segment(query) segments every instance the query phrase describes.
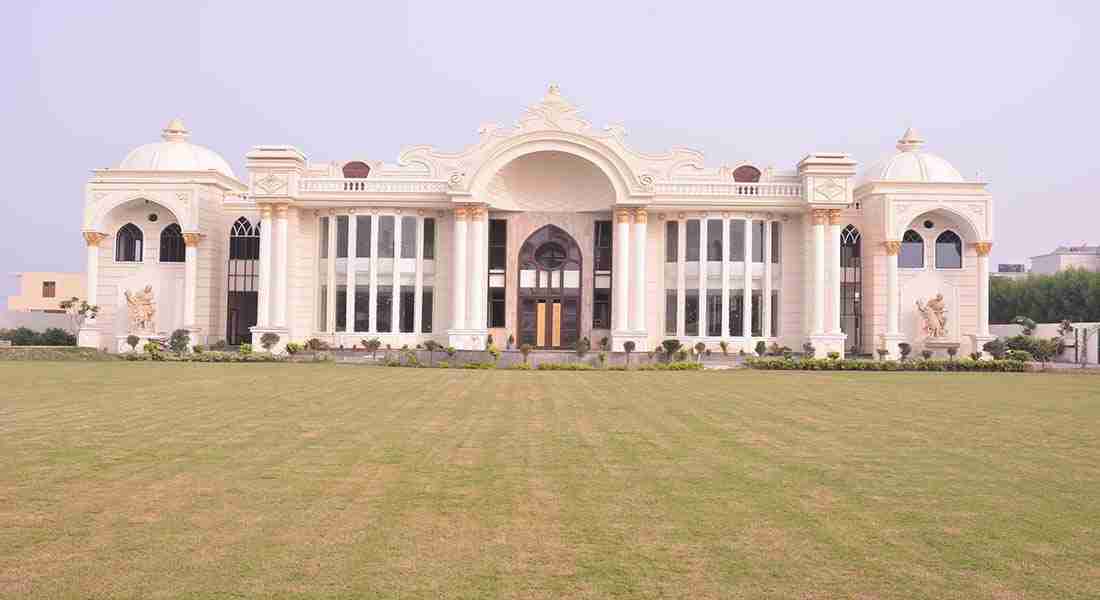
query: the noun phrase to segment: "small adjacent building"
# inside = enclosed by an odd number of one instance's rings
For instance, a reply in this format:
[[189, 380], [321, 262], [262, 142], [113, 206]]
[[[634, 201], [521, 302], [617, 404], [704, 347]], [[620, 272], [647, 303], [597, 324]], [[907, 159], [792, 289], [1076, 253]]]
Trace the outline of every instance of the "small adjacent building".
[[1031, 257], [1031, 273], [1048, 275], [1072, 268], [1080, 269], [1095, 272], [1100, 272], [1100, 246], [1082, 244], [1074, 246], [1060, 246], [1050, 253]]
[[881, 347], [896, 356], [898, 342], [925, 343], [919, 304], [937, 296], [939, 334], [970, 352], [988, 340], [988, 256], [993, 240], [993, 200], [984, 182], [966, 181], [948, 161], [928, 151], [914, 129], [904, 133], [893, 152], [864, 171], [844, 152], [809, 152], [782, 169], [744, 161], [710, 165], [699, 151], [678, 147], [654, 155], [630, 148], [622, 126], [592, 127], [554, 85], [511, 126], [483, 125], [472, 145], [454, 152], [423, 145], [409, 146], [392, 163], [367, 157], [316, 163], [292, 145], [256, 145], [246, 156], [247, 172], [239, 178], [220, 155], [192, 142], [181, 120], [164, 128], [161, 141], [138, 147], [113, 168], [96, 169], [86, 187], [83, 219], [89, 299], [103, 311], [81, 331], [80, 344], [116, 348], [131, 327], [125, 298], [147, 288], [156, 305], [151, 327], [162, 334], [184, 327], [195, 343], [244, 342], [275, 332], [283, 343], [318, 338], [340, 347], [376, 337], [396, 347], [432, 340], [459, 348], [482, 349], [490, 334], [499, 346], [509, 338], [539, 348], [570, 348], [582, 337], [648, 351], [667, 338], [751, 351], [759, 341], [799, 349], [809, 341], [820, 356], [828, 352], [868, 354]]
[[19, 294], [8, 296], [7, 307], [8, 311], [25, 312], [64, 313], [59, 305], [61, 301], [74, 297], [83, 299], [85, 295], [85, 273], [39, 272], [24, 272], [14, 274], [18, 281]]

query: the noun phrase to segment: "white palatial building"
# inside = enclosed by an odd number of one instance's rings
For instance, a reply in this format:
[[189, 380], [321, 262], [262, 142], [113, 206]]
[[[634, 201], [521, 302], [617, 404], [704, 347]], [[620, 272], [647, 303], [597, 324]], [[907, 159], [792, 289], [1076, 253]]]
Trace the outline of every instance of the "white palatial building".
[[797, 349], [811, 341], [817, 352], [870, 353], [881, 347], [896, 355], [898, 342], [925, 343], [916, 303], [942, 294], [948, 319], [943, 336], [970, 352], [988, 339], [988, 257], [993, 235], [993, 203], [985, 183], [967, 181], [946, 160], [926, 151], [914, 130], [907, 131], [892, 154], [857, 176], [857, 163], [844, 153], [814, 151], [788, 171], [744, 163], [707, 167], [701, 153], [679, 147], [663, 154], [644, 154], [628, 147], [622, 127], [592, 128], [553, 85], [542, 100], [528, 108], [514, 127], [483, 126], [474, 145], [454, 153], [416, 145], [403, 150], [396, 163], [368, 160], [316, 163], [292, 146], [256, 146], [247, 155], [247, 175], [239, 179], [221, 156], [191, 142], [182, 122], [174, 119], [163, 132], [163, 140], [134, 149], [116, 168], [96, 169], [87, 185], [84, 216], [89, 299], [103, 310], [80, 334], [81, 345], [119, 349], [130, 328], [124, 293], [151, 287], [157, 303], [154, 331], [163, 336], [178, 328], [190, 330], [193, 343], [258, 341], [265, 332], [278, 333], [280, 344], [314, 338], [349, 347], [374, 336], [397, 347], [433, 340], [460, 348], [481, 349], [488, 338], [547, 348], [571, 348], [579, 338], [609, 339], [616, 351], [632, 340], [638, 350], [652, 349], [665, 338], [750, 350], [761, 340]]

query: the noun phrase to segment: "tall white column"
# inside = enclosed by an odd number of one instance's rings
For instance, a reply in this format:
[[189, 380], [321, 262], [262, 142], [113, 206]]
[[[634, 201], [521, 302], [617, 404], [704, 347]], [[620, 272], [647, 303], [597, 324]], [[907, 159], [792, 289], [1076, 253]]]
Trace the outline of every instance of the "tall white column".
[[379, 216], [376, 210], [372, 210], [370, 216], [371, 228], [369, 286], [369, 305], [368, 309], [369, 317], [369, 330], [372, 334], [378, 332], [377, 320], [378, 316], [377, 312], [378, 304], [378, 263]]
[[685, 314], [686, 306], [686, 222], [681, 213], [677, 222], [678, 226], [677, 271], [677, 321], [676, 330], [678, 338], [683, 338], [686, 334], [686, 318]]
[[821, 334], [825, 332], [825, 304], [826, 300], [825, 289], [825, 225], [828, 211], [823, 209], [814, 209], [813, 214], [814, 265], [813, 282], [813, 334]]
[[467, 233], [467, 207], [459, 206], [454, 209], [453, 258], [452, 320], [452, 328], [460, 330], [466, 328], [466, 308], [468, 291], [467, 264], [467, 250], [468, 246]]
[[401, 282], [402, 244], [403, 216], [399, 213], [394, 216], [394, 254], [392, 278], [391, 325], [391, 331], [395, 333], [401, 333], [401, 328], [400, 319], [402, 302], [401, 295]]
[[275, 205], [274, 213], [275, 223], [274, 260], [271, 266], [273, 289], [272, 301], [274, 309], [274, 326], [284, 328], [287, 324], [287, 297], [288, 293], [287, 278], [289, 268], [288, 261], [288, 206], [284, 204]]
[[357, 259], [356, 253], [357, 239], [357, 219], [354, 208], [348, 214], [348, 246], [346, 264], [346, 304], [345, 311], [346, 331], [351, 332], [356, 331], [355, 325], [356, 305]]
[[722, 224], [722, 255], [721, 253], [722, 267], [721, 273], [722, 281], [721, 285], [722, 301], [722, 316], [721, 337], [725, 338], [729, 337], [730, 327], [729, 317], [730, 305], [730, 272], [731, 268], [730, 257], [730, 230], [728, 213], [723, 213]]
[[742, 299], [743, 305], [742, 310], [743, 334], [746, 340], [745, 351], [749, 352], [753, 351], [751, 342], [752, 334], [752, 285], [753, 263], [752, 226], [753, 222], [751, 214], [744, 218], [744, 264], [743, 295]]
[[977, 330], [979, 336], [989, 337], [989, 258], [992, 242], [977, 242], [975, 246], [978, 258], [978, 309], [977, 313], [978, 325]]
[[709, 268], [706, 251], [707, 251], [706, 244], [707, 216], [705, 213], [700, 216], [699, 223], [699, 229], [698, 250], [699, 254], [698, 275], [698, 320], [698, 336], [706, 336], [708, 324], [708, 317], [706, 309], [706, 301], [707, 281], [709, 273]]
[[184, 328], [194, 331], [198, 329], [196, 323], [196, 309], [198, 258], [198, 246], [202, 238], [200, 233], [189, 232], [183, 234], [185, 245], [184, 288]]
[[328, 245], [327, 252], [328, 256], [327, 269], [327, 279], [326, 318], [327, 332], [331, 333], [335, 333], [336, 297], [336, 243], [337, 233], [335, 212], [330, 210], [328, 222]]
[[[107, 235], [102, 233], [93, 231], [84, 231], [83, 235], [85, 239], [87, 248], [86, 253], [86, 299], [89, 305], [96, 306], [98, 301], [99, 244]], [[95, 318], [88, 318], [83, 325], [86, 327], [93, 327], [95, 324]]]
[[630, 249], [630, 209], [620, 207], [616, 212], [616, 230], [613, 242], [615, 263], [613, 272], [614, 292], [613, 309], [615, 330], [621, 332], [629, 331], [630, 325], [629, 319]]
[[830, 250], [829, 267], [831, 272], [830, 279], [831, 322], [830, 333], [835, 334], [842, 334], [841, 321], [841, 255], [840, 247], [841, 243], [841, 210], [832, 208], [829, 212], [829, 224]]
[[636, 332], [642, 332], [647, 331], [646, 322], [646, 306], [647, 286], [646, 265], [647, 243], [647, 212], [645, 208], [637, 208], [634, 212], [634, 225], [632, 235], [633, 250], [632, 248], [633, 270], [631, 280], [633, 284], [631, 306], [631, 329]]
[[270, 302], [272, 291], [271, 276], [272, 232], [274, 226], [272, 222], [272, 211], [270, 205], [263, 204], [259, 206], [260, 218], [260, 224], [259, 271], [257, 281], [257, 328], [267, 328], [270, 324]]
[[773, 284], [772, 279], [771, 242], [772, 234], [772, 223], [770, 219], [764, 221], [763, 242], [763, 258], [762, 293], [761, 298], [762, 304], [761, 317], [762, 333], [764, 337], [769, 338], [774, 336], [771, 326], [771, 300]]
[[467, 326], [472, 329], [485, 329], [487, 324], [486, 318], [487, 300], [487, 237], [486, 239], [488, 213], [484, 206], [475, 206], [470, 209], [470, 259], [471, 271], [469, 275], [469, 321]]
[[[887, 283], [887, 335], [899, 335], [899, 300], [898, 277], [898, 255], [900, 248], [900, 241], [886, 241], [884, 244], [886, 249]], [[887, 350], [893, 351], [893, 347], [888, 347]]]
[[416, 260], [415, 264], [414, 313], [414, 333], [418, 334], [422, 333], [423, 286], [424, 276], [423, 270], [424, 254], [424, 218], [421, 214], [416, 217], [416, 231], [417, 241], [415, 249], [415, 254]]

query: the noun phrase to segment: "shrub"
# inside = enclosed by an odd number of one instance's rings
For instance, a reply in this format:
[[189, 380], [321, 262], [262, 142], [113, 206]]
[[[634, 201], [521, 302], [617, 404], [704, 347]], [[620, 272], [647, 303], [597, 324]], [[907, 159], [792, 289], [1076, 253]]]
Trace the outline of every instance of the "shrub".
[[447, 355], [449, 359], [453, 359], [457, 352], [457, 349], [452, 346], [447, 346], [444, 350]]
[[906, 342], [902, 342], [898, 344], [900, 356], [902, 361], [906, 361], [912, 350], [912, 346]]
[[754, 349], [756, 354], [761, 357], [766, 354], [766, 344], [763, 340], [759, 340], [756, 344]]
[[329, 344], [317, 338], [310, 338], [305, 344], [306, 348], [313, 351], [329, 350]]
[[949, 358], [954, 359], [957, 354], [958, 350], [958, 346], [950, 346], [946, 348], [947, 355], [948, 353]]
[[923, 359], [928, 360], [932, 358], [933, 354], [934, 353], [930, 350], [921, 350], [921, 355]]
[[704, 352], [706, 350], [706, 346], [704, 342], [697, 342], [694, 347], [695, 352], [698, 360], [701, 360]]
[[462, 368], [467, 369], [475, 369], [484, 370], [493, 369], [497, 366], [493, 363], [487, 362], [470, 362], [463, 365]]
[[1060, 340], [1056, 339], [1040, 339], [1035, 346], [1035, 350], [1033, 351], [1033, 355], [1045, 368], [1045, 364], [1052, 359], [1055, 355], [1059, 353], [1061, 346]]
[[682, 362], [688, 360], [689, 350], [682, 348], [675, 353], [676, 360]]
[[272, 332], [267, 332], [262, 335], [260, 340], [262, 346], [266, 351], [270, 352], [273, 347], [279, 342], [280, 336]]
[[424, 343], [424, 347], [428, 350], [429, 354], [429, 367], [434, 363], [434, 352], [442, 349], [442, 346], [437, 342], [433, 340], [429, 340]]
[[590, 351], [591, 347], [590, 341], [586, 336], [577, 341], [575, 345], [575, 349], [577, 356], [582, 357], [582, 358]]
[[659, 363], [644, 365], [640, 365], [638, 368], [639, 371], [674, 371], [701, 370], [703, 367], [701, 363], [695, 362], [679, 361], [668, 363]]
[[816, 355], [816, 349], [811, 342], [805, 342], [802, 347], [803, 353], [804, 355], [812, 357]]
[[133, 334], [131, 334], [126, 337], [126, 343], [131, 347], [131, 351], [136, 351], [137, 346], [140, 341], [139, 337]]
[[523, 357], [523, 364], [527, 365], [529, 356], [533, 348], [530, 344], [525, 343], [520, 346], [520, 351]]
[[514, 335], [510, 334], [507, 339], [506, 344], [506, 349], [512, 349], [515, 343], [515, 339]]
[[629, 367], [631, 354], [633, 353], [636, 347], [635, 342], [630, 340], [624, 342], [623, 349], [626, 355], [626, 366]]
[[973, 352], [969, 354], [969, 358], [974, 361], [982, 360], [981, 359], [982, 356], [980, 352]]
[[983, 344], [982, 349], [989, 354], [995, 359], [1000, 360], [1004, 358], [1007, 349], [1005, 343], [1002, 339], [998, 338]]
[[610, 350], [610, 342], [609, 338], [605, 336], [601, 338], [600, 343], [600, 348], [605, 351]]
[[288, 355], [294, 355], [302, 351], [303, 347], [301, 344], [294, 342], [289, 342], [285, 345], [285, 349]]
[[247, 343], [244, 343], [239, 346], [238, 353], [243, 356], [248, 356], [253, 354], [253, 349], [251, 344]]
[[840, 359], [840, 353], [836, 351], [831, 351], [827, 353], [827, 358], [830, 360], [835, 361]]
[[192, 351], [195, 354], [202, 354], [206, 351], [203, 345], [197, 345], [193, 346]]
[[1023, 336], [1031, 336], [1034, 332], [1037, 326], [1035, 321], [1025, 316], [1016, 316], [1011, 322], [1015, 324], [1021, 325]]
[[538, 370], [563, 371], [573, 371], [592, 370], [592, 366], [584, 363], [542, 363], [538, 365]]
[[498, 362], [501, 354], [499, 350], [494, 345], [490, 345], [487, 349], [488, 353], [492, 359], [493, 363]]
[[190, 337], [189, 332], [185, 329], [176, 329], [171, 334], [169, 342], [169, 346], [174, 353], [181, 354], [186, 352], [190, 344]]
[[601, 368], [606, 367], [607, 357], [607, 353], [604, 351], [600, 351], [597, 356]]
[[364, 339], [360, 342], [364, 349], [366, 351], [371, 353], [372, 360], [375, 360], [377, 352], [381, 347], [382, 343], [378, 338], [373, 338], [369, 339]]
[[681, 349], [682, 344], [678, 339], [670, 338], [662, 341], [661, 346], [664, 350], [667, 361], [671, 361], [673, 356]]
[[946, 360], [896, 361], [877, 361], [861, 359], [848, 359], [840, 360], [805, 358], [796, 360], [773, 358], [755, 358], [747, 360], [749, 368], [771, 370], [842, 371], [975, 371], [998, 372], [1023, 372], [1027, 370], [1025, 362], [1017, 360], [1003, 360], [979, 361], [964, 359], [958, 361]]
[[451, 364], [447, 361], [441, 361], [441, 362], [437, 364], [437, 368], [441, 368], [445, 369], [450, 368]]
[[150, 341], [144, 345], [143, 349], [150, 359], [156, 361], [163, 361], [164, 357], [161, 346], [158, 342]]
[[492, 334], [488, 334], [486, 338], [485, 346], [485, 350], [489, 350], [494, 344], [494, 340]]
[[76, 346], [76, 336], [60, 328], [52, 327], [54, 328], [48, 328], [41, 334], [38, 345], [51, 346]]
[[227, 342], [223, 339], [224, 340], [219, 340], [212, 345], [210, 349], [217, 351], [222, 351], [226, 350], [228, 346]]
[[526, 363], [519, 363], [521, 364], [515, 364], [508, 368], [511, 370], [531, 370], [531, 366]]
[[724, 356], [728, 356], [728, 342], [724, 340], [723, 340], [719, 342], [719, 346], [721, 351]]

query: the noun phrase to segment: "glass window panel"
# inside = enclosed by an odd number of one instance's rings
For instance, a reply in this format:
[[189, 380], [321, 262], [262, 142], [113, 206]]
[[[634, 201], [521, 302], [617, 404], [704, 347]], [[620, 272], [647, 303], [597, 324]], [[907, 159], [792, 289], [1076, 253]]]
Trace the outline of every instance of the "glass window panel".
[[381, 258], [394, 258], [394, 237], [395, 217], [391, 215], [383, 215], [378, 218], [379, 225], [378, 238], [378, 256]]
[[707, 290], [707, 335], [716, 337], [722, 335], [721, 327], [722, 323], [722, 295], [721, 290]]
[[435, 222], [434, 218], [425, 218], [423, 222], [424, 247], [423, 254], [424, 260], [435, 260]]
[[752, 235], [752, 243], [753, 247], [752, 256], [753, 263], [763, 263], [764, 241], [764, 237], [765, 221], [756, 220], [751, 223], [753, 228]]
[[739, 337], [743, 335], [743, 290], [731, 290], [730, 294], [729, 309], [730, 313], [729, 322], [730, 336]]
[[345, 215], [336, 216], [337, 238], [336, 242], [337, 250], [337, 258], [348, 258], [349, 228], [349, 217]]
[[356, 216], [357, 224], [356, 253], [356, 257], [366, 258], [370, 258], [371, 240], [372, 233], [371, 224], [371, 218], [368, 214], [367, 216]]
[[923, 238], [916, 232], [912, 230], [907, 230], [903, 236], [900, 250], [898, 260], [899, 267], [906, 268], [924, 268], [924, 253]]
[[665, 319], [665, 333], [673, 336], [677, 334], [678, 306], [678, 295], [677, 290], [666, 290]]
[[740, 219], [734, 219], [730, 221], [730, 261], [741, 262], [745, 260], [744, 235], [744, 221]]
[[779, 328], [779, 295], [777, 291], [773, 291], [771, 295], [771, 308], [770, 317], [771, 333], [773, 337], [777, 337], [780, 335]]
[[687, 220], [686, 243], [686, 261], [691, 262], [700, 260], [699, 252], [700, 234], [700, 221], [697, 219]]
[[329, 220], [329, 217], [321, 217], [319, 224], [319, 255], [321, 259], [328, 258]]
[[433, 314], [433, 304], [434, 296], [432, 286], [424, 286], [422, 293], [422, 333], [432, 333], [433, 329], [433, 324], [432, 320]]
[[958, 235], [951, 231], [945, 231], [937, 237], [935, 249], [936, 253], [935, 261], [937, 269], [957, 269], [962, 268], [962, 242]]
[[611, 305], [611, 294], [609, 289], [594, 289], [593, 304], [593, 322], [592, 327], [595, 329], [610, 329], [610, 325], [611, 313], [610, 309]]
[[335, 331], [346, 331], [346, 323], [347, 289], [346, 285], [338, 285], [336, 289], [335, 326]]
[[752, 292], [752, 297], [751, 332], [752, 336], [762, 336], [762, 307], [761, 292], [757, 290]]
[[722, 234], [723, 224], [722, 220], [716, 219], [711, 219], [707, 221], [707, 261], [722, 261]]
[[319, 302], [319, 307], [318, 330], [321, 331], [327, 331], [327, 285], [320, 285]]
[[492, 270], [505, 270], [506, 264], [507, 226], [507, 221], [503, 219], [490, 219], [489, 224], [489, 268]]
[[668, 221], [666, 224], [666, 262], [670, 262], [674, 263], [678, 261], [678, 245], [679, 221]]
[[370, 304], [369, 285], [355, 285], [355, 300], [354, 331], [361, 332], [365, 332], [369, 330], [369, 308]]
[[780, 263], [781, 235], [781, 222], [777, 221], [773, 221], [771, 224], [771, 263]]
[[612, 225], [611, 221], [595, 221], [594, 257], [595, 263], [594, 269], [598, 271], [607, 271], [611, 270], [612, 260]]
[[376, 315], [378, 332], [383, 333], [388, 333], [392, 331], [392, 287], [379, 285], [377, 289], [377, 317]]
[[699, 296], [697, 288], [686, 290], [685, 309], [685, 334], [688, 336], [699, 336]]
[[406, 216], [401, 219], [402, 232], [401, 251], [400, 258], [416, 258], [417, 235], [416, 218], [411, 216]]
[[399, 315], [400, 319], [399, 328], [400, 332], [405, 333], [412, 333], [414, 328], [415, 304], [415, 286], [401, 286], [400, 289], [400, 308]]
[[505, 288], [491, 288], [489, 292], [489, 314], [490, 318], [489, 327], [505, 327]]

